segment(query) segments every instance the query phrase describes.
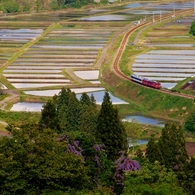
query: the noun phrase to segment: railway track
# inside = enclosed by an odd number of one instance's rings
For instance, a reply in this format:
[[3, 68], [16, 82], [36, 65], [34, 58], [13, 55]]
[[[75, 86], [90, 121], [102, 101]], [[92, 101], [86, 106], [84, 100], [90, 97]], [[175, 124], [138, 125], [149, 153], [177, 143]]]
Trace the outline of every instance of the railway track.
[[[158, 90], [159, 92], [168, 94], [173, 96], [177, 96], [190, 99], [195, 99], [195, 96], [181, 93], [176, 92], [172, 92], [168, 90], [164, 89], [154, 89], [150, 87], [145, 86], [138, 83], [136, 83], [130, 80], [130, 76], [126, 76], [123, 72], [122, 73], [119, 67], [119, 63], [122, 55], [125, 48], [130, 35], [136, 30], [144, 26], [146, 26], [154, 23], [149, 22], [145, 22], [130, 29], [125, 35], [121, 43], [117, 53], [116, 57], [112, 66], [115, 74], [119, 77], [142, 87], [151, 89], [152, 90]], [[189, 10], [183, 10], [176, 13], [178, 14], [182, 14], [191, 11], [191, 9]], [[161, 18], [161, 19], [159, 17], [159, 20], [164, 20], [170, 18], [170, 14], [168, 15]]]

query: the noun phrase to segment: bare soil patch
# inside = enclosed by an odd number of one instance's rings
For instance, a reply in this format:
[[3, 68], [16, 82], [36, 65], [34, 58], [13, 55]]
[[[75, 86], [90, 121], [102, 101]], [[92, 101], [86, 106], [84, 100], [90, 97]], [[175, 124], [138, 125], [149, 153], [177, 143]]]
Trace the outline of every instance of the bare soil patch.
[[189, 82], [182, 86], [181, 89], [186, 90], [195, 90], [195, 81], [189, 81]]
[[186, 149], [189, 157], [190, 156], [195, 156], [195, 142], [186, 142]]

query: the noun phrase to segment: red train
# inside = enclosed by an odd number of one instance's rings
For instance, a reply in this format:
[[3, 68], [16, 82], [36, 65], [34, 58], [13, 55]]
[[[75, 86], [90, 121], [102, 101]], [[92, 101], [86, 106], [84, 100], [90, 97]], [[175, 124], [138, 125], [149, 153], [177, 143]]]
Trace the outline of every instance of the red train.
[[156, 89], [160, 89], [161, 87], [161, 83], [159, 82], [150, 80], [146, 78], [141, 77], [137, 75], [133, 74], [134, 75], [130, 75], [132, 76], [130, 77], [132, 81], [134, 81], [143, 85], [151, 87]]

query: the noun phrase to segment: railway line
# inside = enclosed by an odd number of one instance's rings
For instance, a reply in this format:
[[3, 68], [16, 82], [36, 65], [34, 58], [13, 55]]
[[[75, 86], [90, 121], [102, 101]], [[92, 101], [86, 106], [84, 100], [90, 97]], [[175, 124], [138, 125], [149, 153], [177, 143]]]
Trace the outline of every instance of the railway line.
[[[142, 87], [151, 89], [152, 90], [157, 90], [162, 93], [165, 93], [170, 95], [177, 96], [190, 99], [195, 99], [195, 96], [181, 93], [176, 92], [172, 92], [168, 90], [164, 89], [154, 89], [150, 87], [142, 85], [138, 83], [136, 83], [130, 80], [130, 75], [128, 76], [126, 75], [122, 72], [121, 71], [119, 67], [119, 63], [124, 50], [128, 41], [129, 37], [133, 32], [142, 27], [147, 26], [153, 25], [154, 24], [150, 22], [147, 22], [140, 24], [128, 30], [128, 31], [124, 36], [116, 55], [114, 62], [112, 66], [114, 72], [117, 76], [121, 78], [130, 81], [128, 82], [132, 82], [136, 85], [138, 85]], [[186, 13], [187, 12], [191, 11], [191, 9], [189, 10], [183, 10], [176, 13], [181, 15]], [[170, 14], [166, 16], [165, 16], [158, 20], [163, 20], [170, 18]], [[139, 35], [140, 37], [140, 34]]]

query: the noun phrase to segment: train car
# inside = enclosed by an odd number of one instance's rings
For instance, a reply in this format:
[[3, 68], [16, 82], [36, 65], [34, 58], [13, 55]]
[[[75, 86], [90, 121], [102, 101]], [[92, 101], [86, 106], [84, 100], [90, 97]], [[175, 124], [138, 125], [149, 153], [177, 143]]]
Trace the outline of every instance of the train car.
[[150, 80], [146, 78], [138, 76], [139, 75], [132, 74], [130, 78], [131, 78], [131, 80], [144, 85], [147, 86], [157, 89], [160, 89], [161, 87], [161, 83], [156, 81]]
[[156, 89], [160, 89], [161, 87], [161, 83], [159, 82], [150, 80], [146, 78], [143, 78], [142, 80], [142, 84]]
[[131, 78], [131, 80], [142, 84], [142, 82], [143, 78], [137, 75], [133, 74], [132, 74], [130, 78]]

